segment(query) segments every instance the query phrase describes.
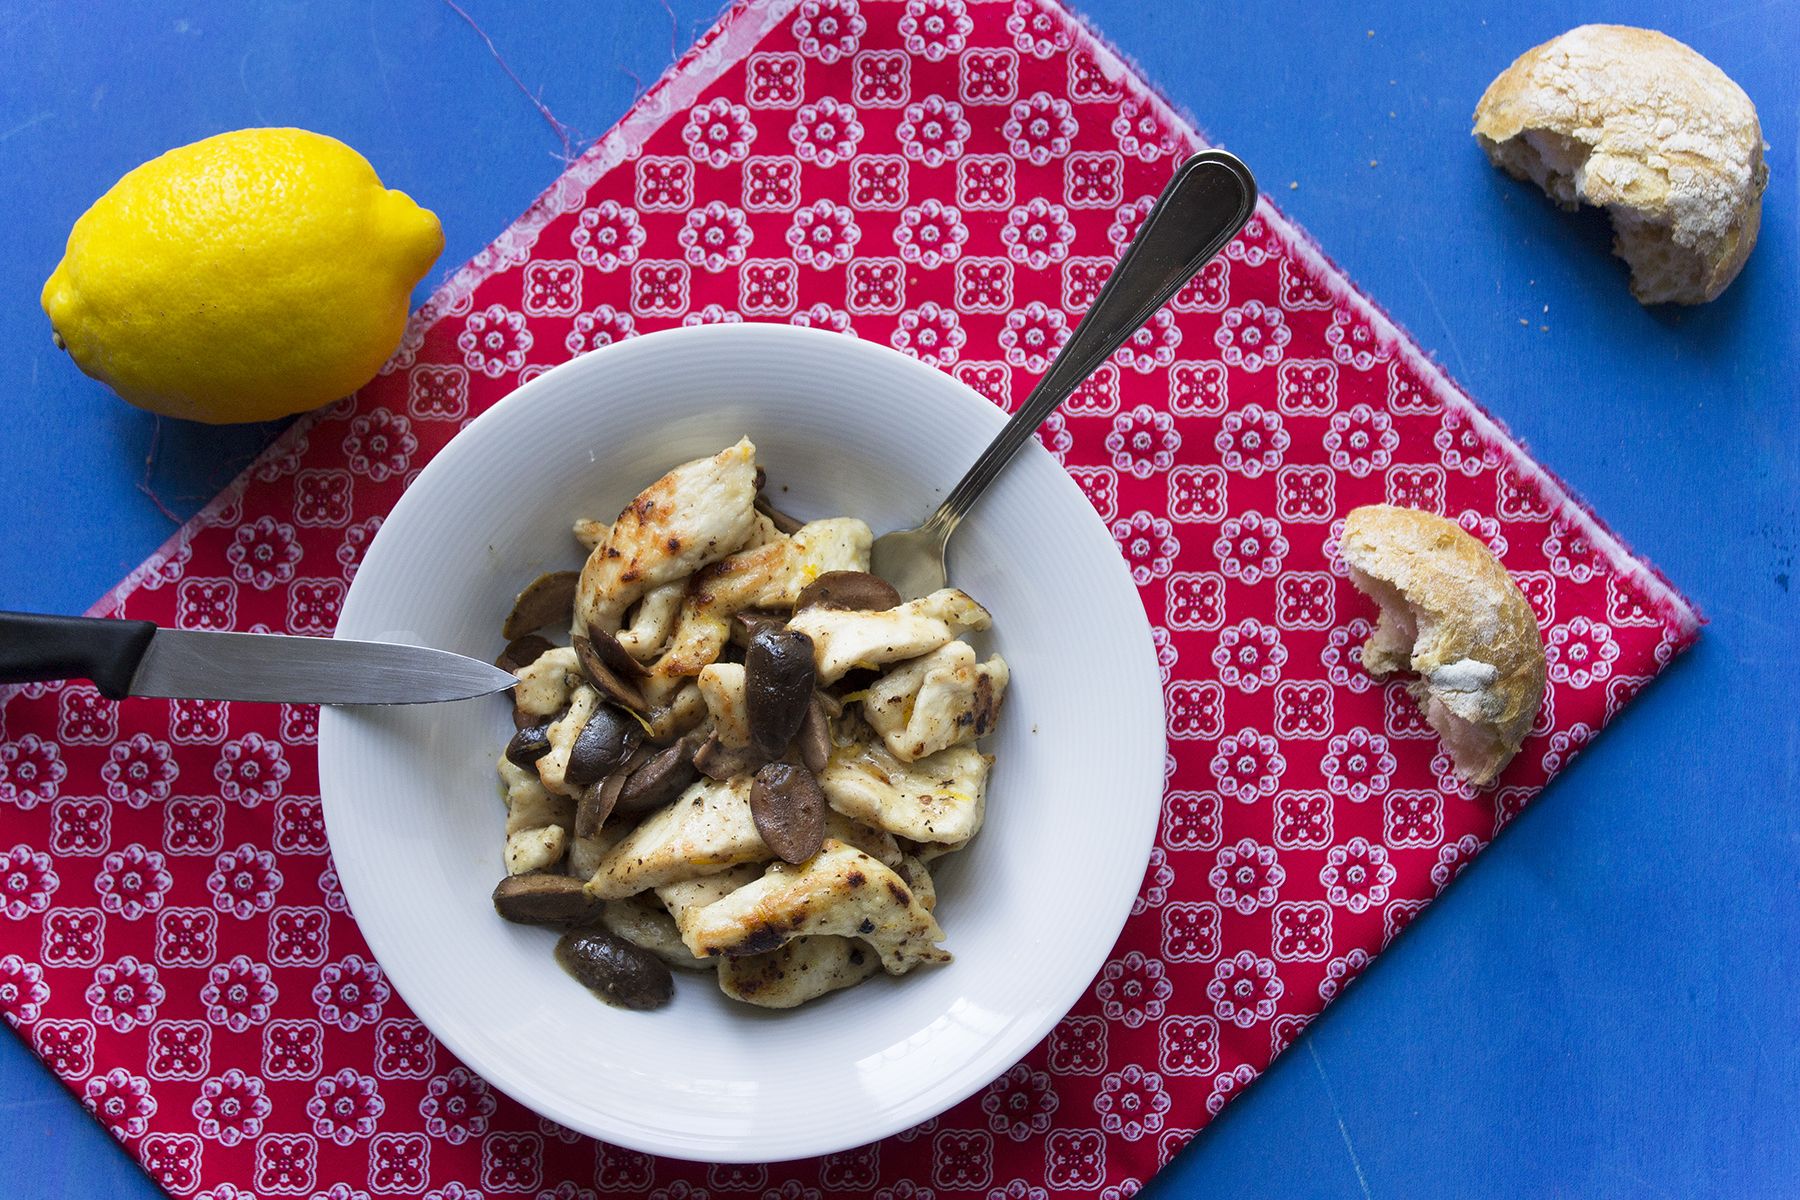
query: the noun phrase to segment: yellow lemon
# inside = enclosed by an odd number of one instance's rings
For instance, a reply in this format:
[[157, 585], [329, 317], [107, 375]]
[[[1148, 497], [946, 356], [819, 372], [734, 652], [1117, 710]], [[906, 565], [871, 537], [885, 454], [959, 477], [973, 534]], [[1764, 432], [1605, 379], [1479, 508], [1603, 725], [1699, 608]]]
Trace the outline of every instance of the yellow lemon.
[[223, 134], [175, 149], [129, 172], [79, 218], [40, 299], [59, 340], [83, 371], [107, 384], [132, 404], [165, 415], [211, 423], [267, 420], [316, 407], [353, 392], [372, 378], [403, 336], [410, 290], [440, 254], [444, 239], [438, 219], [400, 191], [384, 188], [369, 162], [341, 141], [304, 130], [267, 127]]

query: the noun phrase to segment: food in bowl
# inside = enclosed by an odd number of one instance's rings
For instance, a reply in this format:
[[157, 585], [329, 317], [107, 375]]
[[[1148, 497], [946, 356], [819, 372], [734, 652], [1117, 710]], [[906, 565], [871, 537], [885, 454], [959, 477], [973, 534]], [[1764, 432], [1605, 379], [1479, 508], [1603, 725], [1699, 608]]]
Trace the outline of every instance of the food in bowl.
[[[513, 694], [515, 733], [497, 763], [507, 807], [504, 878], [492, 897], [501, 917], [563, 929], [557, 959], [601, 998], [628, 1008], [657, 1008], [673, 995], [669, 969], [714, 970], [724, 994], [758, 1007], [789, 1008], [872, 977], [947, 962], [929, 863], [965, 847], [981, 828], [992, 758], [977, 746], [995, 727], [1011, 673], [998, 653], [982, 659], [962, 635], [991, 627], [990, 613], [954, 587], [909, 601], [868, 571], [871, 530], [855, 517], [798, 522], [768, 503], [749, 439], [674, 468], [640, 493], [610, 525], [583, 518], [573, 532], [589, 553], [582, 571], [544, 574], [521, 591], [501, 631], [509, 640], [498, 661], [520, 677]], [[540, 631], [570, 623], [569, 645], [555, 645]]]

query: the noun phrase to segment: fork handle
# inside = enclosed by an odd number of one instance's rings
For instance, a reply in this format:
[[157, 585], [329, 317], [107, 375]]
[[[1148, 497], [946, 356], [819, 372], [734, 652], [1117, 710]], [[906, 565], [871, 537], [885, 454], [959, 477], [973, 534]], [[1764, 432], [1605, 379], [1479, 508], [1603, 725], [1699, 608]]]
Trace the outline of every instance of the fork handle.
[[1187, 159], [1177, 169], [1085, 316], [1018, 411], [987, 447], [924, 525], [946, 538], [1027, 439], [1072, 392], [1186, 284], [1246, 223], [1256, 207], [1257, 187], [1248, 167], [1230, 153], [1209, 149]]

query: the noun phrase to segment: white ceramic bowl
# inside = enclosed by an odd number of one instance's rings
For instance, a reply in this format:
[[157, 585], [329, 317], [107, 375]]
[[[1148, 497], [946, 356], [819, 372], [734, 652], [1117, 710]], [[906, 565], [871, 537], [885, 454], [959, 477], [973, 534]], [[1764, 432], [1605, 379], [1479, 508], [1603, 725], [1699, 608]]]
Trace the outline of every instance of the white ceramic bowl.
[[[488, 897], [502, 873], [503, 816], [493, 764], [512, 727], [499, 699], [433, 706], [327, 710], [318, 742], [324, 807], [336, 868], [358, 924], [399, 995], [456, 1056], [510, 1096], [563, 1125], [637, 1150], [707, 1161], [769, 1161], [833, 1152], [895, 1133], [937, 1114], [1000, 1075], [1048, 1032], [1102, 967], [1142, 880], [1159, 807], [1165, 758], [1161, 690], [1147, 619], [1111, 535], [1075, 484], [1034, 441], [1016, 459], [953, 540], [951, 578], [995, 614], [989, 644], [1008, 659], [1013, 674], [997, 735], [986, 825], [968, 850], [940, 862], [938, 912], [955, 962], [897, 979], [882, 977], [784, 1014], [727, 1001], [709, 975], [678, 974], [674, 1003], [652, 1014], [613, 1010], [590, 995], [552, 961], [553, 934], [499, 920]], [[541, 571], [580, 565], [569, 527], [577, 516], [607, 518], [666, 469], [750, 435], [778, 503], [803, 519], [854, 514], [879, 533], [921, 520], [1005, 420], [1002, 412], [953, 379], [894, 351], [837, 334], [761, 323], [659, 332], [583, 356], [531, 381], [476, 420], [431, 461], [383, 525], [350, 589], [338, 635], [416, 643], [491, 658], [514, 591]]]

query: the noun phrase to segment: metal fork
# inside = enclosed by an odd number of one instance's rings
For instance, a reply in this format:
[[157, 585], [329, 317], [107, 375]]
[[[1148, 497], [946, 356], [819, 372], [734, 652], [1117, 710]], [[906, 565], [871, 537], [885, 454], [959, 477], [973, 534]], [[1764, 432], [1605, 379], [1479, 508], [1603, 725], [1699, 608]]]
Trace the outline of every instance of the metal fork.
[[1214, 150], [1197, 153], [1179, 166], [1084, 318], [1021, 407], [978, 458], [934, 513], [916, 528], [886, 533], [872, 544], [871, 570], [891, 582], [905, 598], [917, 597], [946, 586], [946, 544], [957, 526], [1025, 441], [1073, 391], [1186, 284], [1247, 222], [1254, 210], [1258, 190], [1249, 169], [1232, 154]]

